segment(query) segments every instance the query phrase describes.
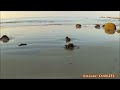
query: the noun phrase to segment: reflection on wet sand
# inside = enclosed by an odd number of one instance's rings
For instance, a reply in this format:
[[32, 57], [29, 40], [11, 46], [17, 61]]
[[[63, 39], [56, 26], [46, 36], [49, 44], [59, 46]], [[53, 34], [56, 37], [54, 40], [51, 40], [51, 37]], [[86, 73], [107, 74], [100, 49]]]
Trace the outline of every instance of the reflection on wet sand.
[[[32, 27], [26, 27], [15, 29], [17, 28], [11, 28], [10, 30], [6, 30], [7, 34], [4, 29], [3, 31], [2, 29], [2, 35], [4, 34], [9, 35], [10, 41], [6, 44], [1, 43], [2, 45], [1, 50], [2, 72], [2, 76], [1, 78], [34, 78], [65, 78], [63, 77], [70, 78], [83, 78], [79, 76], [90, 71], [92, 73], [110, 73], [114, 72], [116, 73], [118, 72], [118, 68], [117, 63], [114, 64], [114, 59], [115, 57], [118, 61], [119, 60], [118, 55], [119, 54], [117, 50], [119, 49], [118, 41], [118, 37], [119, 35], [115, 33], [115, 35], [108, 35], [105, 33], [103, 28], [98, 29], [98, 30], [94, 27], [95, 25], [83, 27], [79, 30], [75, 30], [75, 25], [67, 25], [61, 26], [63, 25], [59, 26], [49, 26], [41, 27], [43, 26], [36, 27], [38, 26]], [[65, 38], [66, 36], [72, 40], [67, 39], [68, 42], [73, 43], [76, 47], [68, 49], [64, 48], [66, 43], [66, 39]], [[113, 64], [117, 67], [113, 70]], [[15, 38], [16, 39], [12, 41], [11, 37]], [[17, 46], [20, 45], [21, 47]]]

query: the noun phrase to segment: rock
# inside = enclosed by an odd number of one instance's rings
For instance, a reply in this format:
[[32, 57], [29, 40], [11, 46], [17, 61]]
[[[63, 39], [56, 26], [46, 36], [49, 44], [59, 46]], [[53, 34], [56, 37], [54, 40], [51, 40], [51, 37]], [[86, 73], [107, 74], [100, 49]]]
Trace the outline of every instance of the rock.
[[96, 24], [95, 28], [98, 29], [100, 29], [100, 25], [98, 24]]
[[18, 46], [26, 46], [28, 44], [21, 44]]
[[74, 44], [70, 43], [67, 45], [65, 45], [66, 50], [67, 49], [71, 49], [70, 50], [74, 49], [75, 45], [74, 47]]
[[65, 38], [67, 44], [69, 42], [72, 40], [68, 37]]
[[109, 30], [105, 30], [105, 33], [110, 34], [114, 34], [115, 32], [116, 31]]
[[113, 23], [107, 23], [104, 25], [104, 29], [106, 33], [110, 34], [114, 34], [116, 29], [116, 25]]
[[10, 40], [8, 36], [7, 35], [3, 35], [0, 39], [2, 40], [5, 39]]
[[103, 28], [105, 25], [102, 25]]
[[104, 25], [104, 29], [107, 30], [116, 30], [116, 25], [113, 23], [107, 23]]
[[3, 35], [0, 39], [2, 41], [5, 43], [7, 43], [10, 39], [7, 35]]
[[118, 32], [116, 33], [120, 33], [120, 29], [116, 31]]
[[81, 24], [76, 24], [76, 28], [81, 28]]

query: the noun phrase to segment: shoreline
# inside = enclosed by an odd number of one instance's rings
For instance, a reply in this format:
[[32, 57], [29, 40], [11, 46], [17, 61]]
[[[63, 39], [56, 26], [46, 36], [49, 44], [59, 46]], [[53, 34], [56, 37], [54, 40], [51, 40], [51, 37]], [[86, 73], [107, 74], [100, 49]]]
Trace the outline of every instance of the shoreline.
[[[103, 29], [102, 28], [98, 29], [96, 29], [92, 26], [88, 27], [83, 27], [79, 29], [76, 29], [75, 26], [69, 25], [56, 25], [52, 26], [44, 26], [22, 27], [5, 29], [1, 29], [1, 35], [4, 34], [8, 35], [14, 39], [6, 43], [1, 43], [1, 74], [1, 78], [6, 78], [4, 79], [11, 78], [81, 78], [80, 75], [93, 73], [94, 74], [102, 74], [113, 73], [118, 74], [119, 64], [118, 66], [119, 55], [119, 51], [118, 53], [119, 47], [119, 34], [116, 33], [111, 35], [105, 33]], [[72, 51], [64, 49], [65, 44], [64, 40], [66, 36], [70, 37], [73, 43], [77, 45], [81, 48], [72, 50]], [[19, 47], [17, 46], [21, 43], [25, 43], [29, 44], [27, 46]]]

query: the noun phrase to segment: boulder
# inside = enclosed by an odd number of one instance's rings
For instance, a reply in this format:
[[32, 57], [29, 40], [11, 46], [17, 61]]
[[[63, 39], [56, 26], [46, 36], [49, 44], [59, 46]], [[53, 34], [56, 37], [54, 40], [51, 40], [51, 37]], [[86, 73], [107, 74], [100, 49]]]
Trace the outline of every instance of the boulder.
[[114, 34], [116, 29], [116, 25], [113, 23], [107, 23], [104, 25], [104, 29], [106, 33], [110, 34]]
[[7, 35], [3, 35], [0, 39], [2, 41], [5, 43], [7, 43], [10, 39]]
[[8, 36], [7, 35], [3, 35], [0, 39], [2, 40], [5, 39], [10, 40]]
[[81, 28], [81, 24], [76, 24], [76, 28]]
[[104, 25], [104, 29], [107, 30], [116, 30], [116, 25], [113, 23], [107, 23]]

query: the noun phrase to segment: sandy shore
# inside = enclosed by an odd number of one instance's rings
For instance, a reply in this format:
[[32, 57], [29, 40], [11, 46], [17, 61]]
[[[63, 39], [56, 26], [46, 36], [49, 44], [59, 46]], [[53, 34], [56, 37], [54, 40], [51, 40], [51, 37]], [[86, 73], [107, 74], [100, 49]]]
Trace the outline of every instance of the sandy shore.
[[[119, 63], [120, 63], [119, 52], [119, 41], [120, 37], [118, 33], [113, 34], [111, 35], [104, 32], [103, 28], [99, 29], [95, 29], [94, 26], [84, 26], [80, 29], [76, 29], [74, 25], [53, 25], [49, 26], [36, 26], [9, 28], [3, 28], [1, 31], [1, 35], [5, 35], [4, 34], [8, 35], [11, 39], [9, 42], [5, 43], [0, 42], [1, 48], [1, 70], [0, 74], [2, 78], [6, 79], [7, 78], [84, 78], [80, 75], [87, 74], [114, 74], [118, 75], [120, 71], [119, 68], [120, 68]], [[69, 36], [74, 44], [80, 47], [79, 49], [76, 48], [72, 51], [64, 49], [65, 42], [64, 40], [66, 36]], [[21, 43], [27, 43], [27, 46], [19, 47], [18, 45]], [[120, 78], [120, 77], [114, 77], [116, 78]]]

